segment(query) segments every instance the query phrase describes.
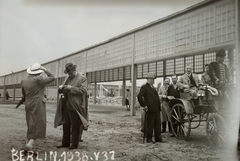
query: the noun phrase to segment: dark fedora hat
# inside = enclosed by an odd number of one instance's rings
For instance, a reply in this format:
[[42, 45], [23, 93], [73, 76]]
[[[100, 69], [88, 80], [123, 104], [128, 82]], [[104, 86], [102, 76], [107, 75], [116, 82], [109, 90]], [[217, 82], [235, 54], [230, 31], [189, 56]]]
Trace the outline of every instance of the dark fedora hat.
[[153, 72], [149, 72], [146, 77], [146, 79], [150, 78], [151, 79], [156, 79], [156, 74]]
[[71, 63], [67, 63], [65, 66], [64, 74], [65, 73], [66, 74], [71, 71], [75, 71], [77, 66], [78, 65], [74, 65], [74, 64], [70, 62]]
[[219, 57], [225, 57], [226, 55], [225, 51], [226, 50], [222, 49], [218, 51], [217, 50], [216, 56]]

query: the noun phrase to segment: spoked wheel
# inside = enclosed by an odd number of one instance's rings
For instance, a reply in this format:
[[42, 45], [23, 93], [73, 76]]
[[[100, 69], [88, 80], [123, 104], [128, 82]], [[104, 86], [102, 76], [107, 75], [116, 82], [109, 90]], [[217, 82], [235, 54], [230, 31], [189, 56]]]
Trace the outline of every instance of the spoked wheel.
[[191, 122], [189, 114], [186, 113], [186, 110], [185, 110], [183, 105], [179, 103], [180, 104], [176, 104], [172, 107], [171, 114], [171, 122], [170, 120], [172, 130], [174, 135], [178, 138], [181, 139], [188, 140], [190, 135], [191, 127]]
[[223, 147], [226, 142], [226, 125], [227, 125], [225, 120], [221, 115], [217, 114], [213, 114], [211, 115], [210, 115], [207, 121], [206, 126], [206, 132], [208, 140], [215, 146], [218, 147]]

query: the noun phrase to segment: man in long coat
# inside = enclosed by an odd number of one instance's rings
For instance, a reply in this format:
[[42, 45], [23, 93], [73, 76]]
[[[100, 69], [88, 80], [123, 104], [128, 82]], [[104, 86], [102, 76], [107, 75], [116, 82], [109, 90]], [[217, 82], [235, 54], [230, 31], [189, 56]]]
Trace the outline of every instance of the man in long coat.
[[163, 142], [161, 135], [161, 130], [160, 111], [160, 100], [158, 94], [156, 90], [153, 86], [155, 78], [156, 78], [154, 73], [148, 73], [147, 77], [147, 83], [141, 87], [137, 97], [139, 102], [141, 106], [145, 108], [146, 112], [146, 118], [145, 123], [146, 127], [143, 129], [146, 130], [147, 139], [147, 143], [151, 143], [152, 142], [153, 130], [154, 128], [154, 132], [155, 142]]
[[[33, 144], [35, 139], [40, 138], [45, 138], [46, 136], [46, 106], [45, 101], [46, 103], [46, 99], [44, 96], [44, 90], [46, 85], [54, 81], [55, 79], [54, 75], [49, 71], [48, 70], [37, 63], [36, 63], [27, 69], [29, 76], [21, 82], [22, 86], [22, 90], [23, 96], [25, 99], [26, 123], [27, 121], [27, 136], [28, 142], [26, 145], [25, 150], [28, 150], [33, 148]], [[40, 75], [42, 72], [46, 72], [44, 73], [49, 77], [44, 77]]]
[[[81, 128], [83, 125], [86, 128], [85, 124], [87, 120], [87, 109], [85, 109], [86, 105], [87, 88], [86, 86], [87, 82], [86, 77], [76, 71], [77, 66], [72, 63], [68, 63], [65, 65], [65, 69], [64, 73], [69, 75], [68, 76], [64, 82], [64, 85], [60, 85], [59, 88], [59, 93], [60, 93], [64, 94], [64, 98], [61, 99], [56, 113], [55, 118], [54, 126], [56, 127], [59, 125], [63, 124], [63, 133], [62, 144], [57, 148], [67, 147], [70, 149], [74, 149], [78, 148], [79, 140], [80, 142], [79, 137], [82, 131]], [[71, 141], [72, 145], [69, 145]], [[71, 137], [73, 139], [70, 141]]]

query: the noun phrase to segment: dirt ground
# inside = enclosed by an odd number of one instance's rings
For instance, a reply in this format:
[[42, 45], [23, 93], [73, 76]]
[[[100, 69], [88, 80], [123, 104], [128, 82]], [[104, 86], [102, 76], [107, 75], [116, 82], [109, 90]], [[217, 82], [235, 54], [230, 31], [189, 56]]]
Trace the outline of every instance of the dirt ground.
[[89, 111], [90, 125], [88, 131], [84, 131], [83, 140], [80, 144], [78, 149], [70, 150], [66, 148], [61, 149], [57, 149], [56, 146], [61, 144], [62, 131], [62, 127], [54, 128], [53, 123], [56, 108], [56, 104], [48, 103], [47, 106], [47, 138], [36, 140], [34, 151], [39, 153], [37, 157], [26, 156], [24, 157], [19, 154], [21, 149], [25, 144], [26, 129], [25, 112], [23, 105], [16, 109], [14, 104], [0, 104], [0, 138], [1, 144], [0, 157], [0, 161], [10, 161], [14, 160], [23, 161], [29, 160], [56, 161], [99, 160], [139, 161], [156, 161], [160, 160], [167, 161], [218, 161], [220, 160], [225, 161], [232, 161], [236, 160], [234, 152], [225, 148], [221, 148], [221, 149], [213, 147], [207, 139], [205, 132], [205, 122], [198, 128], [191, 131], [190, 141], [179, 140], [173, 137], [170, 137], [168, 133], [163, 133], [162, 136], [166, 142], [153, 144], [149, 143], [142, 144], [142, 139], [143, 135], [140, 131], [140, 123], [141, 111], [137, 110], [137, 116], [130, 116], [130, 112], [123, 107], [91, 105]]

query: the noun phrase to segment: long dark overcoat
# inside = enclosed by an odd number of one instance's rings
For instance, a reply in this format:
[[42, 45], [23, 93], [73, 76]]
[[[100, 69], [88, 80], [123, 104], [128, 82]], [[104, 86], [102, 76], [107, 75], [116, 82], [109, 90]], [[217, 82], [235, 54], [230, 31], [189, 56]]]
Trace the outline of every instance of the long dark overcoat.
[[46, 99], [44, 96], [44, 90], [46, 85], [54, 81], [55, 79], [53, 75], [53, 74], [46, 70], [46, 73], [48, 77], [44, 77], [41, 75], [29, 75], [26, 79], [22, 80], [21, 85], [22, 83], [22, 88], [23, 94], [25, 98], [25, 109], [26, 113], [27, 131], [27, 138], [29, 139], [33, 139], [42, 138], [46, 137]]
[[[87, 122], [88, 118], [88, 113], [87, 106], [88, 108], [87, 88], [87, 82], [86, 77], [79, 73], [78, 73], [69, 84], [71, 85], [71, 89], [68, 93], [67, 91], [67, 97], [69, 101], [70, 105], [69, 108], [73, 109], [71, 110], [75, 110], [83, 117], [82, 119], [80, 118], [83, 124], [84, 128], [87, 128], [88, 124]], [[62, 108], [67, 108], [62, 98], [60, 98], [58, 106], [56, 112], [55, 116], [54, 125], [55, 128], [61, 125], [65, 122], [65, 118], [63, 116], [62, 112]], [[67, 78], [63, 81], [66, 82], [67, 82], [69, 78], [70, 77], [65, 77]]]

